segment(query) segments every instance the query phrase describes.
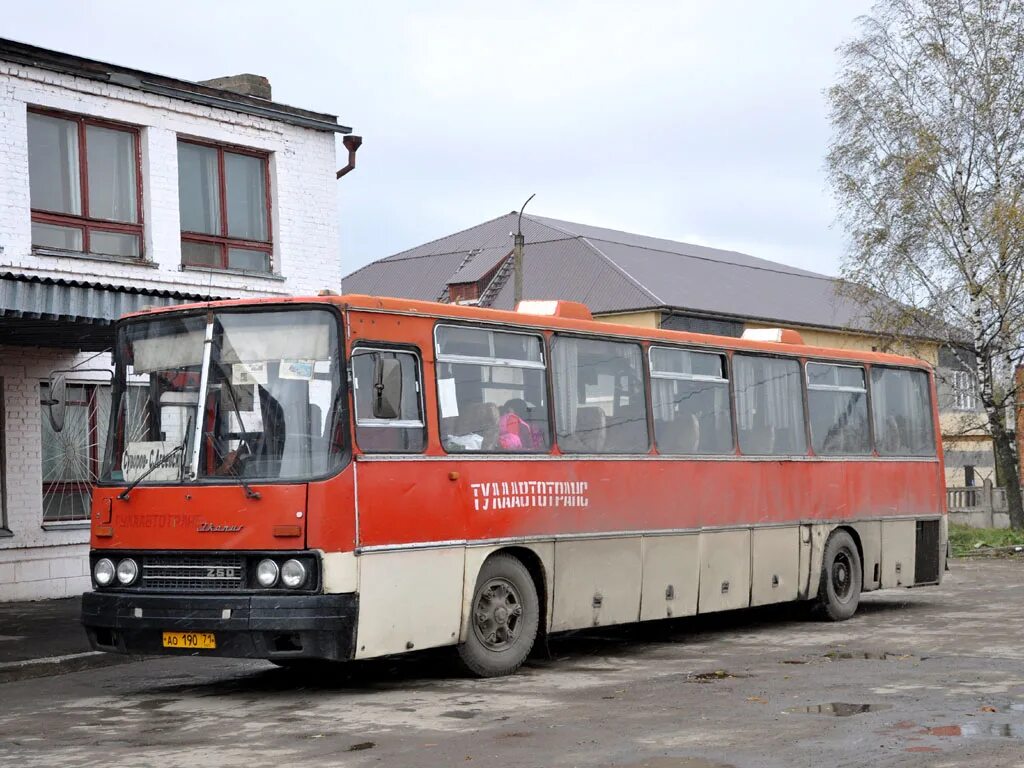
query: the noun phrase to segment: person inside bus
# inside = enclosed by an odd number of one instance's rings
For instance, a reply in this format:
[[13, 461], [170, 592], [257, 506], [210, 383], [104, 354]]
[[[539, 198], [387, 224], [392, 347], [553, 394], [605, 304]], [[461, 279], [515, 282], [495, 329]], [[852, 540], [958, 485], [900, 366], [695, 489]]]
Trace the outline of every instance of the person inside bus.
[[522, 437], [522, 431], [526, 428], [525, 424], [514, 411], [507, 410], [502, 413], [499, 422], [499, 436], [498, 445], [502, 450], [511, 451], [520, 451], [524, 449]]
[[522, 398], [512, 398], [505, 403], [502, 409], [503, 414], [514, 414], [518, 419], [521, 450], [546, 450], [547, 446], [543, 431], [530, 423], [535, 419], [533, 412], [534, 408]]

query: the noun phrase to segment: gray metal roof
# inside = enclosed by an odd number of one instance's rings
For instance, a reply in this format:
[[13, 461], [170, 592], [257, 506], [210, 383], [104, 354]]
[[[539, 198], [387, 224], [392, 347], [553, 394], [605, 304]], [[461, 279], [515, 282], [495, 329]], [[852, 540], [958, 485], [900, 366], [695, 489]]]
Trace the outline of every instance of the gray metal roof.
[[0, 38], [0, 60], [122, 86], [154, 94], [266, 118], [315, 130], [347, 134], [352, 132], [350, 128], [340, 125], [336, 116], [294, 107], [193, 82], [96, 61], [7, 39]]
[[168, 290], [150, 290], [63, 279], [7, 273], [0, 273], [0, 329], [5, 343], [98, 350], [111, 346], [113, 339], [112, 325], [120, 316], [146, 309], [223, 298]]
[[436, 301], [447, 292], [448, 279], [464, 261], [467, 253], [447, 253], [429, 256], [422, 256], [390, 261], [383, 267], [379, 267], [384, 262], [374, 262], [344, 278], [342, 285], [344, 292]]
[[[523, 215], [523, 230], [526, 240], [524, 263], [524, 296], [539, 299], [568, 299], [585, 302], [595, 314], [630, 310], [663, 309], [714, 317], [726, 317], [807, 326], [869, 330], [869, 324], [861, 307], [837, 291], [840, 284], [835, 278], [744, 254], [531, 215]], [[344, 292], [436, 299], [445, 295], [448, 283], [477, 281], [510, 253], [518, 215], [514, 212], [375, 262], [343, 279]], [[491, 286], [497, 296], [488, 305], [503, 309], [513, 307], [513, 287], [509, 276], [501, 286]]]

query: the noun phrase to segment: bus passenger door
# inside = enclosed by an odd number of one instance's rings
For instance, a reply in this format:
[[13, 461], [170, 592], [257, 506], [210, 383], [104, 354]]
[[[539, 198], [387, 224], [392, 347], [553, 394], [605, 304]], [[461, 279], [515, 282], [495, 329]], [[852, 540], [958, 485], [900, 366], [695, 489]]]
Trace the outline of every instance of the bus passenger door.
[[[401, 342], [366, 341], [353, 343], [351, 361], [356, 453], [354, 462], [356, 495], [357, 549], [360, 601], [355, 657], [365, 658], [457, 643], [461, 620], [465, 550], [465, 508], [458, 503], [458, 474], [449, 463], [426, 458], [426, 415], [420, 347], [408, 344], [408, 332], [388, 328], [388, 319], [376, 317], [371, 331], [377, 339], [390, 334], [405, 340]], [[359, 332], [358, 317], [352, 323]]]

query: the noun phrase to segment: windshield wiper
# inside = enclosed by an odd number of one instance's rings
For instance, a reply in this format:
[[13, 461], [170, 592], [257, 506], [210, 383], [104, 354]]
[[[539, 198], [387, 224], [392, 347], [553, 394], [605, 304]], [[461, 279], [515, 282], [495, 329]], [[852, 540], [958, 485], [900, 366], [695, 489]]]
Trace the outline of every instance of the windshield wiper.
[[[116, 498], [127, 501], [132, 490], [138, 486], [141, 482], [158, 468], [166, 465], [169, 459], [179, 454], [183, 454], [187, 444], [191, 422], [191, 417], [190, 415], [184, 438], [181, 443], [174, 448], [159, 460], [150, 466], [147, 470], [128, 485]], [[179, 466], [179, 482], [181, 475], [181, 466]]]
[[[241, 474], [244, 464], [244, 458], [236, 455], [236, 461], [230, 465], [229, 470], [243, 488], [247, 498], [257, 500], [261, 498], [261, 494], [253, 489]], [[234, 389], [226, 370], [221, 362], [213, 361], [219, 371], [230, 398], [233, 410], [241, 430], [244, 426]], [[253, 452], [248, 440], [242, 431], [240, 441], [245, 446], [248, 456], [252, 456]]]

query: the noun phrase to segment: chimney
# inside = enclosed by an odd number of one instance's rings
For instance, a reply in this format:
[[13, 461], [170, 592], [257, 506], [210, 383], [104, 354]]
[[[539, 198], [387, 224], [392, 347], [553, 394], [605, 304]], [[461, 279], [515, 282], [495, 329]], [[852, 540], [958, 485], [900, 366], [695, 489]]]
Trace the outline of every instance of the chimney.
[[222, 77], [201, 81], [198, 84], [233, 92], [241, 95], [254, 97], [266, 100], [271, 100], [271, 85], [269, 80], [264, 76], [248, 73], [238, 75]]

